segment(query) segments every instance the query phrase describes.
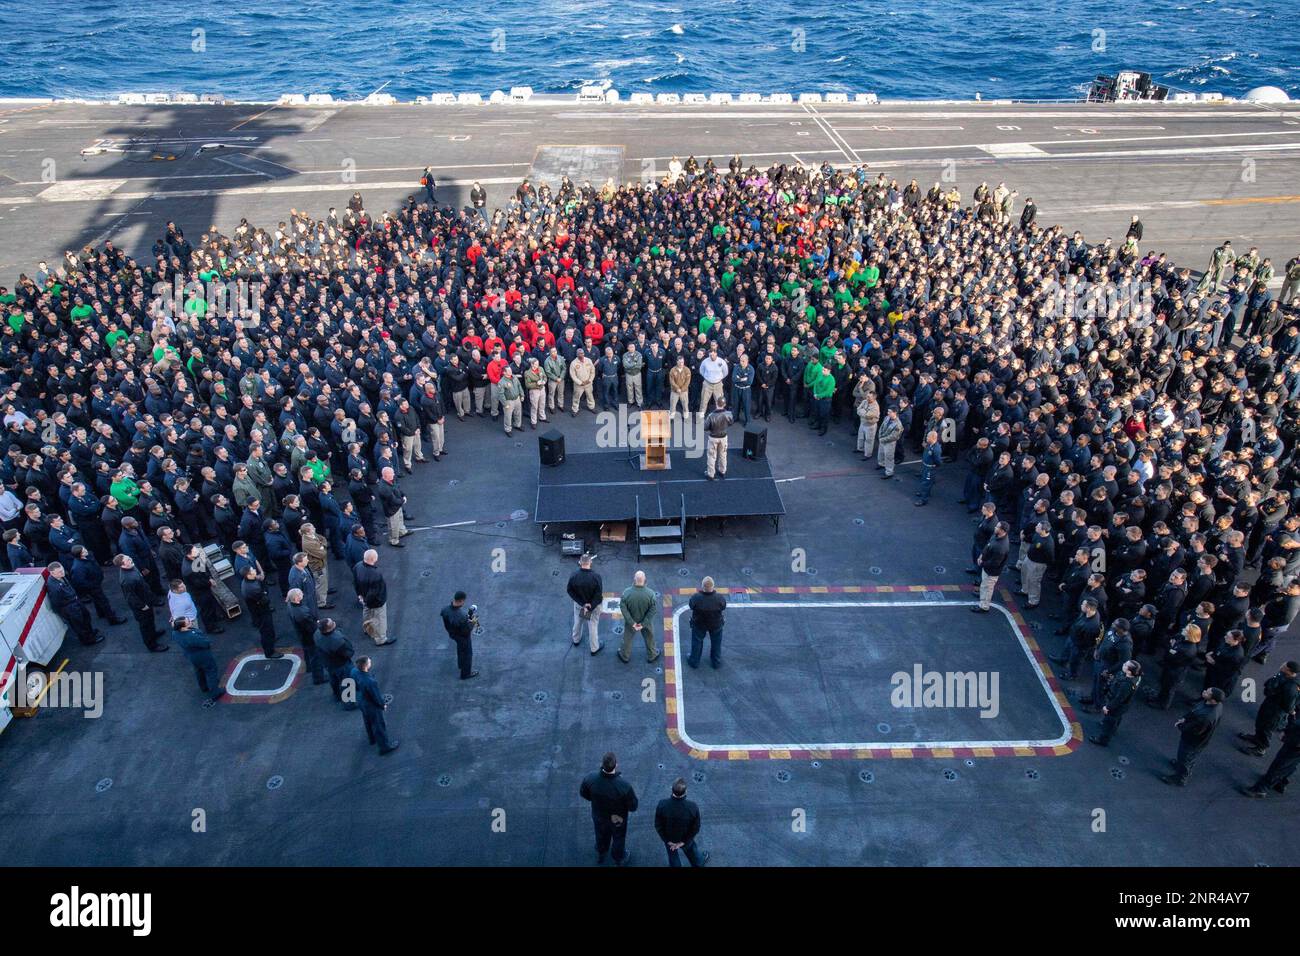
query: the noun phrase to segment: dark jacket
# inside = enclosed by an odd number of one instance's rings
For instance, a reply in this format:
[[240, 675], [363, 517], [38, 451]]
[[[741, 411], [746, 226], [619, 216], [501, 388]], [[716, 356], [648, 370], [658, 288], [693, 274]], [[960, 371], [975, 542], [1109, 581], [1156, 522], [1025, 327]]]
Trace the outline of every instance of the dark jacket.
[[375, 609], [385, 606], [387, 599], [386, 583], [382, 573], [377, 566], [368, 565], [363, 562], [358, 563], [353, 569], [355, 591], [367, 609]]
[[1107, 631], [1102, 641], [1098, 645], [1093, 658], [1102, 664], [1104, 670], [1114, 673], [1125, 663], [1132, 658], [1133, 650], [1133, 641], [1130, 634], [1120, 634], [1112, 628]]
[[171, 641], [179, 645], [189, 661], [196, 666], [216, 665], [216, 660], [212, 653], [212, 645], [210, 637], [202, 631], [192, 628], [184, 631], [172, 628], [169, 635]]
[[1222, 714], [1223, 707], [1202, 701], [1184, 715], [1180, 729], [1181, 736], [1186, 743], [1199, 749], [1207, 745], [1214, 733]]
[[273, 613], [273, 608], [263, 581], [255, 578], [251, 579], [246, 578], [241, 583], [241, 594], [251, 613], [255, 617], [263, 617]]
[[75, 559], [69, 571], [68, 578], [79, 594], [88, 595], [96, 588], [101, 587], [104, 579], [103, 571], [93, 559], [87, 560]]
[[1101, 619], [1099, 615], [1088, 616], [1080, 613], [1071, 625], [1069, 631], [1069, 639], [1074, 646], [1081, 648], [1095, 648], [1101, 633]]
[[471, 638], [473, 628], [466, 606], [458, 608], [453, 605], [448, 605], [440, 612], [446, 631], [453, 640], [462, 640]]
[[569, 577], [566, 590], [569, 597], [578, 605], [589, 605], [593, 608], [599, 607], [603, 600], [603, 583], [600, 575], [592, 570], [580, 568]]
[[383, 695], [376, 680], [370, 673], [362, 671], [354, 665], [348, 676], [354, 680], [357, 691], [357, 702], [363, 711], [376, 712], [383, 712], [385, 705]]
[[691, 621], [692, 626], [709, 632], [721, 630], [724, 625], [724, 612], [727, 605], [726, 597], [715, 591], [710, 592], [698, 591], [689, 599], [689, 606], [692, 612]]
[[1117, 718], [1123, 716], [1130, 707], [1141, 682], [1141, 677], [1134, 678], [1120, 672], [1109, 684], [1102, 704], [1106, 708], [1108, 716]]
[[47, 593], [52, 607], [65, 621], [69, 620], [70, 615], [75, 615], [79, 618], [86, 613], [74, 588], [66, 577], [60, 580], [50, 576], [46, 581]]
[[1180, 674], [1184, 673], [1196, 659], [1199, 644], [1182, 639], [1176, 639], [1171, 642], [1169, 651], [1161, 659], [1161, 669]]
[[655, 830], [665, 843], [690, 843], [699, 833], [701, 826], [701, 817], [697, 804], [686, 798], [672, 796], [658, 802], [655, 813]]
[[610, 817], [616, 815], [623, 818], [622, 825], [626, 826], [628, 815], [638, 809], [638, 801], [632, 786], [624, 780], [618, 772], [607, 774], [601, 769], [585, 777], [580, 787], [580, 796], [591, 803], [593, 819], [600, 822], [611, 822]]
[[1009, 535], [1001, 537], [995, 535], [987, 544], [981, 554], [980, 566], [982, 571], [992, 576], [996, 576], [1000, 574], [1006, 565], [1009, 554]]
[[120, 552], [131, 557], [137, 568], [142, 574], [146, 572], [156, 573], [156, 565], [154, 555], [148, 539], [144, 533], [138, 529], [133, 531], [122, 530], [118, 540], [118, 547]]
[[332, 671], [337, 671], [348, 666], [354, 654], [354, 649], [350, 641], [346, 638], [337, 629], [327, 634], [322, 633], [316, 635], [315, 640], [316, 647], [325, 657], [326, 666]]
[[395, 482], [391, 483], [382, 480], [376, 485], [375, 493], [381, 504], [384, 515], [390, 517], [400, 512], [403, 506], [405, 499]]
[[1265, 682], [1263, 701], [1260, 708], [1261, 715], [1269, 715], [1274, 719], [1274, 726], [1280, 725], [1282, 718], [1296, 710], [1297, 700], [1300, 695], [1300, 678], [1289, 677], [1279, 672]]
[[1233, 646], [1223, 642], [1213, 653], [1214, 661], [1206, 665], [1204, 687], [1218, 687], [1227, 694], [1231, 694], [1235, 687], [1238, 676], [1244, 668], [1246, 659], [1244, 641]]
[[121, 575], [121, 588], [129, 608], [134, 612], [151, 612], [153, 599], [153, 593], [137, 568], [133, 568], [128, 571], [123, 571]]
[[305, 641], [310, 641], [317, 630], [317, 620], [316, 609], [304, 601], [298, 604], [288, 603], [288, 616], [299, 638]]

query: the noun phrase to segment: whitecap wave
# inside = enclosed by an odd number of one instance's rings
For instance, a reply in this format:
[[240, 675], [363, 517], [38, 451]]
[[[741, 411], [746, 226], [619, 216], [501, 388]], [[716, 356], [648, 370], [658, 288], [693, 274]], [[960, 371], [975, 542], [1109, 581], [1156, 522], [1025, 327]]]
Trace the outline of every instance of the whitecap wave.
[[590, 68], [598, 75], [607, 74], [613, 71], [633, 66], [648, 65], [654, 62], [652, 57], [635, 57], [633, 58], [604, 60], [593, 63]]
[[674, 23], [669, 29], [670, 32], [676, 35], [683, 35], [685, 31], [683, 25], [680, 23]]

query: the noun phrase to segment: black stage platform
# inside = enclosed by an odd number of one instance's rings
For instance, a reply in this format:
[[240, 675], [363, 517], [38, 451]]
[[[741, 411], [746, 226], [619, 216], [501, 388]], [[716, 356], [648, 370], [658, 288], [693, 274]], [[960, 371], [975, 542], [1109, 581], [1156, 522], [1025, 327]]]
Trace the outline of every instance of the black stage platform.
[[777, 525], [785, 510], [768, 460], [746, 461], [740, 450], [729, 450], [727, 478], [710, 481], [706, 478], [704, 457], [688, 457], [681, 451], [670, 451], [671, 469], [643, 471], [625, 450], [571, 455], [561, 464], [553, 467], [541, 466], [534, 520], [538, 523], [589, 523], [632, 520], [639, 514], [643, 522], [680, 518], [684, 499], [686, 518], [770, 517]]

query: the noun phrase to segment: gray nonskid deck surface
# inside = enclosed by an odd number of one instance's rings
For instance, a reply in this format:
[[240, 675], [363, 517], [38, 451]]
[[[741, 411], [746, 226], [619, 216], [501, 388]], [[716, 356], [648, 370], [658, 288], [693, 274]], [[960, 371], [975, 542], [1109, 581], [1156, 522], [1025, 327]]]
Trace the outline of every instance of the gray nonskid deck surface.
[[[191, 671], [178, 654], [147, 654], [130, 625], [110, 628], [104, 645], [64, 647], [69, 669], [105, 673], [105, 715], [94, 721], [57, 709], [12, 724], [0, 739], [1, 822], [10, 866], [65, 864], [294, 865], [591, 863], [590, 814], [577, 783], [612, 748], [641, 798], [629, 843], [646, 863], [659, 864], [662, 850], [650, 827], [654, 804], [681, 775], [703, 810], [703, 841], [720, 865], [912, 864], [1291, 865], [1300, 853], [1292, 798], [1248, 802], [1237, 794], [1264, 766], [1233, 748], [1234, 734], [1252, 728], [1253, 708], [1234, 704], [1185, 792], [1158, 782], [1176, 748], [1175, 711], [1134, 708], [1108, 751], [1087, 744], [1059, 757], [789, 761], [695, 760], [667, 737], [663, 664], [634, 654], [631, 665], [569, 643], [573, 607], [563, 587], [575, 564], [541, 542], [534, 519], [539, 479], [535, 444], [504, 442], [499, 427], [482, 420], [447, 424], [448, 456], [406, 479], [416, 531], [402, 551], [380, 548], [396, 645], [372, 651], [400, 751], [381, 760], [366, 745], [359, 715], [341, 711], [309, 680], [280, 704], [201, 707]], [[1133, 211], [1147, 224], [1144, 243], [1198, 269], [1224, 238], [1285, 263], [1300, 236], [1300, 110], [1227, 105], [1118, 107], [888, 104], [877, 107], [633, 108], [514, 108], [0, 107], [0, 285], [73, 247], [105, 240], [144, 253], [172, 218], [196, 236], [213, 223], [228, 232], [242, 218], [270, 227], [299, 207], [318, 216], [360, 190], [369, 209], [393, 208], [415, 191], [424, 164], [438, 168], [440, 200], [462, 206], [476, 178], [498, 206], [546, 145], [621, 146], [624, 182], [677, 156], [743, 154], [749, 162], [860, 162], [927, 185], [951, 170], [965, 198], [981, 180], [1006, 183], [1038, 201], [1039, 221], [1119, 239]], [[971, 528], [960, 505], [962, 467], [941, 467], [930, 508], [910, 508], [918, 468], [902, 463], [892, 483], [855, 456], [848, 422], [823, 438], [779, 420], [771, 425], [767, 452], [787, 516], [778, 535], [756, 521], [707, 528], [689, 539], [688, 562], [636, 561], [634, 544], [600, 543], [596, 566], [610, 595], [625, 589], [639, 566], [674, 608], [706, 573], [728, 588], [967, 584]], [[808, 739], [823, 718], [846, 733], [856, 718], [920, 735], [925, 714], [891, 721], [842, 697], [845, 672], [906, 664], [907, 632], [925, 664], [942, 645], [940, 627], [975, 636], [963, 608], [900, 634], [881, 619], [841, 620], [842, 642], [828, 644], [813, 621], [788, 626], [784, 644], [748, 609], [728, 614], [726, 668], [686, 677], [685, 708], [723, 733], [786, 729]], [[474, 640], [481, 679], [460, 683], [436, 613], [460, 587], [480, 606], [485, 632]], [[257, 647], [255, 631], [240, 621], [213, 642], [222, 664]], [[565, 429], [570, 453], [594, 450], [595, 424], [586, 414]], [[1047, 654], [1061, 650], [1052, 617], [1030, 613], [1031, 632]], [[350, 601], [334, 612], [359, 650], [369, 649]], [[104, 138], [137, 151], [83, 157], [80, 150]], [[973, 658], [952, 666], [1011, 667], [1010, 661]], [[791, 808], [805, 810], [807, 830], [791, 831]], [[615, 617], [602, 618], [602, 639], [617, 642]], [[565, 155], [547, 153], [541, 172], [553, 175]], [[603, 172], [610, 154], [575, 154]], [[1273, 672], [1250, 664], [1245, 675], [1261, 682]], [[330, 567], [346, 597], [346, 568]], [[731, 477], [710, 493], [735, 495]]]
[[1089, 104], [897, 103], [874, 105], [675, 107], [544, 105], [521, 107], [334, 106], [299, 108], [258, 105], [190, 106], [0, 105], [0, 283], [83, 244], [111, 238], [122, 248], [143, 255], [173, 218], [197, 236], [212, 223], [229, 232], [243, 217], [268, 229], [297, 207], [319, 217], [360, 190], [370, 210], [392, 209], [419, 188], [420, 170], [434, 166], [440, 201], [463, 207], [474, 180], [483, 182], [491, 205], [502, 205], [522, 176], [633, 179], [662, 174], [673, 157], [742, 154], [748, 162], [865, 163], [901, 180], [954, 181], [966, 198], [980, 181], [1003, 181], [1038, 203], [1040, 223], [1060, 222], [1093, 238], [1122, 237], [1130, 212], [1140, 212], [1147, 229], [1144, 243], [1199, 268], [1222, 239], [1256, 244], [1278, 264], [1291, 256], [1300, 222], [1294, 187], [1300, 167], [1300, 105], [1266, 107], [1240, 103]]

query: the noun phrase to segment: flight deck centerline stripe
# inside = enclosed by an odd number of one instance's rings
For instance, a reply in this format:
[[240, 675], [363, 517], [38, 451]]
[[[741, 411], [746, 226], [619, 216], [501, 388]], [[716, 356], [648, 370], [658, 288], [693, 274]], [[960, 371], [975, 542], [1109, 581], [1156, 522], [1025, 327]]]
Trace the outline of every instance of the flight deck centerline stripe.
[[[1081, 739], [1081, 730], [1067, 704], [1063, 706], [1035, 657], [1037, 647], [1028, 628], [1018, 626], [1013, 611], [1001, 605], [995, 605], [1007, 619], [1064, 728], [1064, 734], [1053, 741], [998, 741], [994, 742], [928, 741], [901, 743], [766, 744], [724, 745], [699, 744], [686, 733], [683, 683], [678, 654], [673, 655], [675, 693], [672, 713], [666, 713], [668, 735], [676, 748], [698, 759], [727, 759], [730, 753], [743, 750], [751, 753], [787, 750], [795, 754], [827, 750], [850, 758], [862, 753], [900, 757], [929, 756], [934, 749], [964, 749], [977, 753], [991, 748], [995, 756], [1056, 756], [1071, 752]], [[929, 601], [855, 601], [765, 602], [731, 605], [731, 609], [752, 608], [882, 607], [968, 607], [977, 604], [974, 600], [945, 602], [938, 605]], [[689, 605], [683, 605], [670, 614], [666, 613], [663, 622], [665, 645], [681, 632], [679, 621]], [[952, 590], [975, 591], [975, 585], [946, 585], [922, 590]], [[917, 586], [873, 586], [880, 594]], [[840, 586], [827, 586], [829, 590], [838, 590]], [[1003, 588], [1003, 599], [1011, 600]]]

